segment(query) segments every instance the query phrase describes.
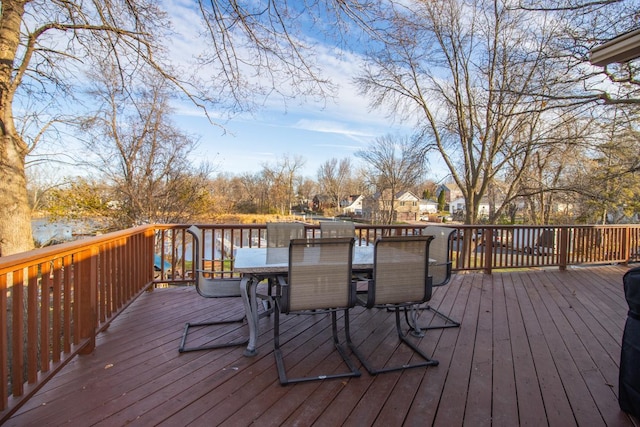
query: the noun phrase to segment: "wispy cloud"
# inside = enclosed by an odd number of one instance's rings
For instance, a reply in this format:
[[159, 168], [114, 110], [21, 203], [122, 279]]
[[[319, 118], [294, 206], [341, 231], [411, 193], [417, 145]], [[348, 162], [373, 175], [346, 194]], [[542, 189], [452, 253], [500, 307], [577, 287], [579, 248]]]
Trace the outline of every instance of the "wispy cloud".
[[316, 132], [337, 134], [355, 138], [369, 138], [378, 136], [374, 133], [362, 130], [348, 128], [346, 124], [341, 122], [327, 121], [308, 119], [300, 119], [292, 126], [296, 128]]

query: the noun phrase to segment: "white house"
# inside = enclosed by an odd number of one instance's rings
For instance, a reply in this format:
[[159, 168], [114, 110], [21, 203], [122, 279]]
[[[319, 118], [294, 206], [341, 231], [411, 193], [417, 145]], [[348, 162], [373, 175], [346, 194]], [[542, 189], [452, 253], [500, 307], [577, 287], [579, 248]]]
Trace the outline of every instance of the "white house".
[[351, 195], [348, 199], [341, 202], [342, 212], [346, 215], [351, 215], [362, 216], [362, 208], [364, 196], [362, 195]]
[[430, 214], [437, 213], [438, 211], [438, 202], [430, 199], [421, 199], [419, 202], [420, 213], [423, 214]]
[[[449, 204], [449, 211], [452, 216], [457, 213], [461, 214], [465, 212], [465, 199], [462, 197], [451, 201]], [[482, 199], [478, 207], [478, 218], [488, 218], [490, 210], [490, 205], [488, 200]]]

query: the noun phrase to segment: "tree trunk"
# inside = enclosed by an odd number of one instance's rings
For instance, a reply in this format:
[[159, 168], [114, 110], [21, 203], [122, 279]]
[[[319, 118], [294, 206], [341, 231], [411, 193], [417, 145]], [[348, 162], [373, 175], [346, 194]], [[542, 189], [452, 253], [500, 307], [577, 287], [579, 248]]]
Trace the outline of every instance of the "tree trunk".
[[25, 159], [19, 144], [11, 136], [3, 135], [0, 156], [0, 213], [0, 257], [33, 249], [34, 245], [31, 226], [31, 212], [28, 201], [25, 170]]
[[15, 92], [16, 82], [12, 81], [15, 57], [19, 42], [20, 27], [24, 10], [25, 1], [3, 1], [0, 28], [0, 257], [33, 249], [34, 245], [31, 228], [31, 211], [29, 205], [26, 183], [25, 166], [25, 160], [28, 148], [16, 131], [12, 111], [12, 103]]

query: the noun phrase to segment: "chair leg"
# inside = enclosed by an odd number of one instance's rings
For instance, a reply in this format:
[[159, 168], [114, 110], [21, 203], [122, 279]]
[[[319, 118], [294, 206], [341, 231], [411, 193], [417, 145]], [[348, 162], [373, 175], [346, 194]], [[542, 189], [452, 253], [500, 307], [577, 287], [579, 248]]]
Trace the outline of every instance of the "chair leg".
[[345, 335], [347, 344], [353, 353], [365, 368], [371, 375], [376, 375], [378, 372], [368, 361], [353, 342], [350, 335], [350, 326], [349, 315], [348, 310], [345, 314]]
[[[335, 347], [345, 363], [349, 367], [350, 371], [344, 373], [312, 376], [308, 377], [292, 378], [288, 378], [286, 374], [285, 366], [279, 339], [279, 317], [280, 313], [277, 300], [276, 300], [274, 313], [274, 354], [276, 361], [276, 366], [278, 371], [279, 381], [281, 385], [319, 380], [352, 377], [359, 377], [361, 374], [353, 362], [348, 356], [339, 341], [337, 330], [337, 316], [336, 311], [331, 311], [333, 341]], [[345, 316], [347, 316], [347, 310], [345, 310]]]
[[[351, 340], [348, 328], [349, 327], [345, 326], [345, 332], [347, 335], [347, 341], [352, 351], [361, 362], [367, 371], [372, 375], [376, 375], [380, 373], [384, 373], [413, 368], [432, 366], [436, 366], [440, 363], [436, 360], [432, 359], [428, 356], [414, 344], [406, 338], [406, 334], [402, 332], [400, 314], [400, 307], [393, 307], [391, 308], [395, 313], [396, 331], [401, 342], [405, 344], [421, 357], [424, 361], [419, 363], [380, 368], [375, 368], [363, 357], [361, 352], [357, 348]], [[346, 321], [346, 325], [348, 325], [348, 318]]]
[[269, 316], [273, 313], [274, 309], [274, 301], [273, 288], [277, 286], [277, 282], [270, 278], [269, 278], [267, 282], [267, 294], [261, 294], [257, 293], [256, 296], [261, 299], [263, 304], [264, 312], [259, 315], [260, 318], [267, 316]]
[[227, 342], [218, 344], [212, 344], [194, 347], [186, 347], [187, 338], [190, 328], [195, 327], [203, 327], [210, 326], [243, 322], [245, 317], [244, 316], [240, 318], [223, 321], [204, 322], [196, 323], [186, 323], [185, 326], [181, 342], [179, 348], [179, 352], [181, 353], [204, 350], [216, 349], [244, 345], [248, 343], [248, 338], [241, 338], [240, 340]]
[[460, 327], [461, 323], [449, 317], [440, 311], [437, 310], [429, 305], [424, 306], [416, 308], [419, 310], [428, 310], [433, 312], [437, 316], [445, 320], [445, 325], [432, 325], [424, 327], [417, 328], [423, 330], [449, 328]]

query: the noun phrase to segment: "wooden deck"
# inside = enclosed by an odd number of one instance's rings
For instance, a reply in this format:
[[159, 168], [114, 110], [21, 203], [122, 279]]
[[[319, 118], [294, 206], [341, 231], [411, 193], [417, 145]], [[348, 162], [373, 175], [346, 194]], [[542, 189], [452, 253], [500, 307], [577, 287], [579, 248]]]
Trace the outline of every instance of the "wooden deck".
[[[344, 380], [331, 380], [281, 387], [278, 382], [272, 349], [272, 317], [262, 319], [258, 356], [249, 359], [242, 355], [242, 347], [181, 354], [177, 350], [185, 322], [208, 319], [213, 312], [228, 314], [242, 310], [239, 300], [209, 300], [199, 297], [193, 288], [158, 289], [140, 296], [100, 337], [94, 354], [77, 357], [7, 422], [8, 426], [94, 425], [115, 426], [126, 425], [258, 425], [447, 426], [517, 425], [588, 426], [632, 426], [635, 422], [620, 410], [617, 403], [619, 354], [627, 307], [622, 290], [623, 265], [571, 269], [563, 273], [555, 269], [526, 272], [456, 275], [450, 284], [435, 291], [432, 303], [462, 322], [461, 328], [430, 330], [419, 345], [440, 362], [439, 366], [371, 376], [364, 371], [361, 377]], [[328, 316], [319, 314], [310, 316], [287, 316], [282, 328], [285, 360], [292, 375], [317, 371], [318, 367], [344, 369], [338, 355], [332, 348]], [[407, 350], [396, 346], [392, 316], [383, 310], [352, 310], [353, 339], [378, 363], [407, 360]], [[431, 315], [425, 312], [420, 315], [425, 323]]]

